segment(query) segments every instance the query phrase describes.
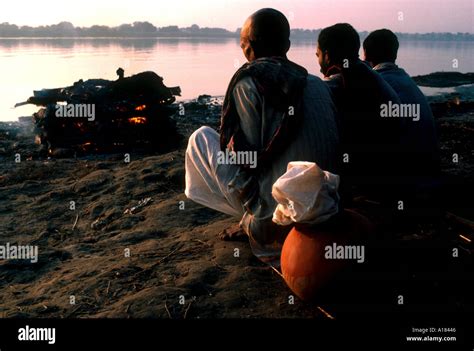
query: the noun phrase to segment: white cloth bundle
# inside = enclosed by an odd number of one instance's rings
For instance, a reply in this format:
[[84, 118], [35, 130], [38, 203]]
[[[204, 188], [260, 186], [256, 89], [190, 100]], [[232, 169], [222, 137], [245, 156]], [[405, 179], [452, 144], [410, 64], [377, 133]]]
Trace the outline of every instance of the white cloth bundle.
[[321, 223], [327, 220], [338, 212], [339, 195], [337, 191], [339, 186], [339, 176], [323, 170], [315, 163], [311, 162], [306, 162], [297, 161], [288, 163], [287, 172], [280, 177], [273, 185], [272, 190], [272, 194], [274, 198], [278, 203], [273, 215], [273, 222], [280, 225], [288, 225], [292, 223], [297, 223], [314, 224]]

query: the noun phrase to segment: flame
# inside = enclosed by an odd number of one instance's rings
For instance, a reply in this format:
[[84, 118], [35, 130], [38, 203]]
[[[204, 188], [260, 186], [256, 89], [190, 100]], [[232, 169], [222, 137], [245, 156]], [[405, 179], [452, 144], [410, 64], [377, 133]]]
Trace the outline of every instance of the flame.
[[128, 119], [129, 123], [134, 124], [145, 124], [147, 121], [148, 120], [144, 117], [132, 117]]
[[93, 143], [88, 141], [89, 142], [86, 142], [80, 145], [80, 149], [85, 152], [92, 150]]
[[134, 109], [137, 111], [141, 111], [145, 110], [147, 106], [145, 105], [142, 105], [138, 106]]

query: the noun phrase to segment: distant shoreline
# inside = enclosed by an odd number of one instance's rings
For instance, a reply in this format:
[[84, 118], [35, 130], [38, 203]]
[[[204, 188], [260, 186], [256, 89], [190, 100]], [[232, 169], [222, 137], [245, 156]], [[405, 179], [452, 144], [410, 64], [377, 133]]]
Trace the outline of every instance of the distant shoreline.
[[[61, 36], [53, 37], [43, 36], [27, 37], [29, 36], [15, 37], [4, 37], [0, 36], [0, 40], [161, 40], [165, 39], [180, 40], [184, 39], [189, 40], [239, 40], [239, 36], [156, 36], [152, 37], [140, 36], [132, 37], [134, 36], [91, 36], [87, 37], [73, 36], [69, 37]], [[441, 43], [444, 42], [469, 43], [474, 41], [474, 37], [470, 40], [436, 39], [430, 38], [425, 39], [413, 38], [404, 38], [405, 41], [416, 42], [436, 41]], [[291, 40], [305, 42], [315, 42], [317, 38], [305, 37], [290, 37]]]
[[[239, 38], [240, 34], [240, 27], [233, 31], [224, 28], [212, 27], [201, 27], [195, 24], [189, 27], [180, 27], [173, 25], [162, 27], [156, 27], [151, 22], [135, 22], [132, 24], [123, 24], [119, 26], [112, 27], [101, 25], [94, 25], [90, 27], [77, 27], [69, 22], [61, 22], [57, 24], [36, 27], [26, 26], [20, 26], [8, 23], [0, 23], [0, 38], [138, 38], [220, 38]], [[474, 41], [474, 33], [464, 32], [453, 33], [449, 32], [413, 33], [409, 33], [395, 32], [400, 40], [425, 40], [448, 41]], [[294, 28], [291, 31], [291, 39], [308, 39], [312, 40], [316, 39], [322, 29], [308, 29]], [[360, 31], [359, 34], [363, 40], [369, 33], [368, 31]]]
[[[174, 35], [162, 36], [17, 36], [19, 37], [11, 36], [0, 36], [0, 40], [106, 40], [149, 40], [172, 39], [212, 40], [239, 40], [239, 36], [235, 35], [235, 36], [190, 36], [180, 35], [172, 36]], [[474, 34], [470, 39], [458, 39], [454, 38], [450, 39], [442, 39], [423, 37], [420, 38], [404, 37], [399, 41], [424, 42], [429, 41], [444, 42], [469, 43], [474, 41]], [[300, 41], [316, 41], [317, 36], [312, 37], [308, 36], [291, 36], [290, 39]]]
[[[65, 39], [70, 40], [87, 40], [106, 39], [129, 40], [137, 40], [174, 39], [227, 39], [231, 40], [234, 39], [238, 39], [238, 37], [216, 36], [158, 36], [154, 37], [138, 36], [136, 37], [120, 36], [86, 37], [60, 37], [43, 37], [39, 36], [35, 37], [26, 37], [28, 36], [20, 37], [1, 37], [0, 35], [0, 40], [28, 40], [32, 39], [49, 40], [61, 40]], [[310, 40], [312, 39], [306, 38], [302, 38], [302, 40]]]

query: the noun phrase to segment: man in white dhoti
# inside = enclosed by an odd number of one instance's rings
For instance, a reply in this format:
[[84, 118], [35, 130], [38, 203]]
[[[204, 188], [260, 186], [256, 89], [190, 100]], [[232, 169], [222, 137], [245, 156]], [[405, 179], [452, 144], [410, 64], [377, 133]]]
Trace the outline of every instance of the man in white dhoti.
[[208, 127], [202, 127], [191, 135], [186, 152], [186, 196], [196, 202], [240, 219], [240, 228], [247, 234], [254, 254], [263, 261], [274, 261], [279, 256], [283, 242], [290, 228], [273, 224], [272, 216], [277, 204], [271, 195], [272, 185], [285, 172], [289, 161], [305, 161], [316, 162], [321, 168], [335, 173], [338, 137], [334, 106], [329, 88], [317, 77], [309, 74], [304, 68], [288, 60], [286, 54], [290, 48], [289, 23], [283, 14], [273, 9], [262, 9], [250, 16], [241, 30], [241, 48], [248, 61], [236, 73], [230, 82], [224, 102], [220, 134]]

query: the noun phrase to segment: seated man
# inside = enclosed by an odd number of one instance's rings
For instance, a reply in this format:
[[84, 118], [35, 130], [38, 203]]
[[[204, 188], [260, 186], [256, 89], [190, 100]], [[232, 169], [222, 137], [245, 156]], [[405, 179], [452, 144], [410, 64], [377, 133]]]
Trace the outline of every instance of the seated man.
[[275, 225], [272, 221], [272, 216], [277, 204], [271, 193], [273, 183], [286, 172], [289, 161], [314, 161], [322, 168], [329, 171], [335, 170], [338, 135], [335, 117], [335, 109], [328, 87], [318, 78], [308, 74], [305, 69], [288, 60], [286, 56], [290, 46], [290, 30], [288, 21], [282, 13], [273, 9], [262, 9], [250, 16], [241, 30], [241, 48], [248, 61], [234, 75], [227, 90], [222, 114], [220, 135], [208, 127], [202, 127], [191, 135], [186, 153], [186, 196], [203, 205], [240, 218], [240, 226], [249, 237], [253, 253], [263, 261], [275, 261], [279, 256], [282, 244], [290, 228]]
[[404, 163], [410, 168], [412, 176], [410, 178], [411, 185], [416, 187], [413, 191], [435, 187], [440, 170], [439, 150], [434, 119], [429, 105], [425, 97], [416, 84], [406, 72], [395, 64], [399, 47], [399, 43], [395, 34], [386, 28], [372, 32], [365, 40], [363, 44], [365, 59], [384, 79], [397, 93], [402, 103], [408, 108], [412, 108], [413, 118], [404, 118], [403, 133], [403, 138], [402, 142], [406, 150]]
[[360, 39], [358, 34], [352, 26], [346, 23], [340, 23], [321, 30], [318, 39], [318, 45], [316, 54], [325, 80], [331, 89], [338, 109], [340, 126], [339, 171], [341, 178], [340, 194], [343, 205], [350, 206], [353, 198], [357, 195], [363, 195], [371, 197], [383, 202], [390, 206], [394, 203], [391, 191], [400, 171], [397, 155], [401, 138], [399, 120], [395, 118], [382, 118], [381, 113], [382, 106], [392, 103], [399, 104], [399, 99], [396, 93], [382, 78], [363, 62], [359, 58]]

